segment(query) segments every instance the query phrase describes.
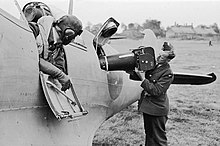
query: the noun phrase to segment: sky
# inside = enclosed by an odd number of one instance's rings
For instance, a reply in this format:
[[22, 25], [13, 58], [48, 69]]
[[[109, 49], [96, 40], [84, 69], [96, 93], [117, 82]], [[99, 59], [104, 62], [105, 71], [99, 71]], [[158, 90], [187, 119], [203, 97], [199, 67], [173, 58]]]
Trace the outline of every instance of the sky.
[[[173, 25], [176, 23], [182, 25], [188, 24], [189, 25], [193, 24], [194, 28], [198, 25], [203, 24], [208, 26], [217, 23], [220, 28], [220, 0], [74, 0], [74, 14], [82, 21], [84, 26], [88, 25], [88, 22], [93, 23], [91, 24], [103, 23], [110, 17], [115, 18], [119, 23], [123, 23], [127, 25], [130, 23], [139, 23], [141, 26], [147, 19], [151, 20], [155, 19], [161, 22], [161, 27], [165, 28]], [[14, 0], [0, 0], [0, 8], [1, 8], [14, 15], [19, 16]], [[55, 6], [63, 11], [68, 12], [69, 0], [38, 0], [46, 4]], [[28, 2], [31, 0], [17, 0], [21, 8]]]

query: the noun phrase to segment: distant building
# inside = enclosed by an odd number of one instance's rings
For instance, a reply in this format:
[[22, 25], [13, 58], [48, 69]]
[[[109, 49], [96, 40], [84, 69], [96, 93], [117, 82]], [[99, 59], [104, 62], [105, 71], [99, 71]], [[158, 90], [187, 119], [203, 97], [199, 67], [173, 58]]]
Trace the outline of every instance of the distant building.
[[166, 37], [169, 38], [175, 38], [188, 39], [192, 39], [200, 37], [212, 37], [217, 35], [217, 34], [212, 28], [202, 25], [200, 25], [195, 28], [193, 28], [193, 25], [181, 25], [175, 24], [175, 25], [170, 27], [170, 28], [167, 29], [166, 33]]
[[187, 39], [191, 39], [195, 37], [196, 33], [194, 30], [192, 25], [179, 25], [175, 24], [175, 25], [170, 27], [170, 28], [167, 29], [166, 33], [166, 37], [171, 38], [180, 38]]
[[217, 34], [213, 29], [213, 28], [208, 27], [201, 25], [200, 25], [195, 28], [194, 29], [196, 33], [198, 36], [207, 37], [212, 37], [217, 35]]

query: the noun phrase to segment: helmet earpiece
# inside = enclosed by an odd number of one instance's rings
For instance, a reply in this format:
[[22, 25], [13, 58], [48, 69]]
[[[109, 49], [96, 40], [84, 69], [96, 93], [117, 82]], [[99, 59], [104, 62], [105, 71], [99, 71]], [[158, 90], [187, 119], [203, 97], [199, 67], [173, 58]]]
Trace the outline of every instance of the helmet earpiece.
[[76, 35], [75, 31], [69, 28], [68, 28], [64, 30], [62, 34], [61, 38], [63, 45], [67, 45], [68, 44], [74, 39], [75, 39]]

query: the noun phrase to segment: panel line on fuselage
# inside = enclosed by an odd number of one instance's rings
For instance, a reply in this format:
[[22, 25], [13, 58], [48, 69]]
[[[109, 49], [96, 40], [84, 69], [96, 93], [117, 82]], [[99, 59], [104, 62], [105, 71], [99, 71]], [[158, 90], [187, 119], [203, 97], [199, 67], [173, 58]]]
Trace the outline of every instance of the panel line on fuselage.
[[87, 47], [75, 42], [73, 42], [68, 45], [75, 47], [76, 47], [76, 48], [87, 52]]
[[44, 105], [42, 106], [32, 106], [26, 107], [28, 106], [24, 107], [12, 108], [0, 109], [0, 112], [15, 111], [21, 110], [34, 109], [43, 108], [47, 108], [48, 106], [49, 105]]

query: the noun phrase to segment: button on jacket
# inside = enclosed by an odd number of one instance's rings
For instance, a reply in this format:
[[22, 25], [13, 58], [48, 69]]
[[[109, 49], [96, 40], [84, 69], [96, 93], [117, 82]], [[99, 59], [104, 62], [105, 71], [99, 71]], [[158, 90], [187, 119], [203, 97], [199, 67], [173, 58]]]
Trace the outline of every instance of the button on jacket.
[[168, 114], [169, 110], [169, 100], [167, 96], [167, 90], [172, 82], [174, 78], [172, 71], [170, 68], [170, 65], [167, 63], [165, 63], [160, 66], [155, 68], [153, 71], [146, 73], [145, 77], [146, 79], [142, 82], [141, 86], [143, 89], [142, 93], [141, 94], [141, 98], [140, 98], [138, 106], [139, 110], [140, 111], [147, 114], [157, 116], [163, 116]]

